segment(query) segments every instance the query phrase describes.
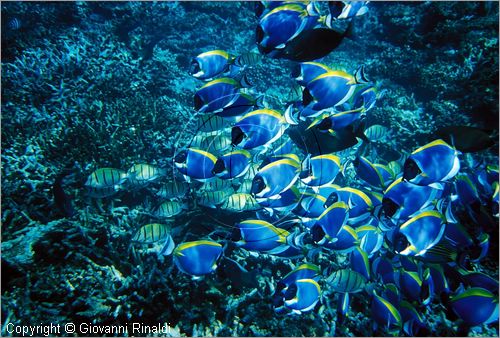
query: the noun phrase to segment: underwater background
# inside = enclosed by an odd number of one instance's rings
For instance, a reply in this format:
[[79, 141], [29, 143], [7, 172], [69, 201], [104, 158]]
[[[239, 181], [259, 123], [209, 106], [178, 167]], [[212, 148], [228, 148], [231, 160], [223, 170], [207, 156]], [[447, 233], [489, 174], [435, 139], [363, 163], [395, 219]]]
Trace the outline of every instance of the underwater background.
[[[363, 291], [351, 294], [346, 317], [340, 320], [338, 306], [342, 293], [329, 277], [334, 271], [348, 268], [353, 253], [326, 249], [309, 256], [286, 258], [236, 247], [230, 237], [236, 223], [255, 218], [255, 212], [200, 205], [197, 181], [192, 179], [187, 192], [173, 200], [179, 209], [160, 220], [150, 215], [164, 199], [158, 193], [164, 182], [183, 181], [173, 162], [176, 155], [190, 144], [199, 131], [192, 99], [204, 82], [190, 75], [191, 59], [203, 52], [222, 49], [233, 55], [256, 55], [256, 28], [259, 23], [254, 2], [79, 2], [2, 2], [1, 103], [2, 336], [20, 335], [11, 329], [25, 325], [74, 323], [78, 327], [129, 325], [128, 334], [96, 331], [62, 332], [58, 335], [132, 335], [131, 322], [152, 326], [168, 322], [169, 331], [155, 334], [162, 336], [333, 336], [414, 335], [402, 322], [385, 328], [375, 317], [374, 292], [387, 303], [391, 290], [401, 298], [406, 298], [401, 276], [393, 291], [373, 272]], [[488, 168], [498, 182], [498, 49], [498, 2], [369, 2], [367, 13], [354, 19], [352, 37], [346, 39], [320, 62], [352, 74], [360, 65], [378, 90], [376, 103], [366, 114], [366, 126], [381, 125], [380, 142], [372, 142], [371, 162], [386, 163], [404, 159], [417, 148], [437, 139], [438, 128], [453, 126], [474, 126], [496, 142], [491, 146], [459, 155], [461, 166], [470, 177]], [[210, 239], [224, 245], [224, 251], [214, 271], [196, 280], [181, 270], [173, 255], [163, 255], [149, 243], [140, 243], [141, 226], [164, 222], [175, 243]], [[494, 298], [498, 308], [498, 283], [488, 290], [498, 277], [498, 204], [495, 212], [465, 226], [473, 240], [486, 232], [489, 249], [466, 270], [482, 273], [479, 280], [463, 282], [463, 268], [452, 265], [454, 271], [443, 275], [450, 285], [452, 297], [462, 293], [459, 286], [485, 288], [484, 298]], [[277, 313], [273, 297], [277, 283], [296, 267], [305, 262], [320, 266], [321, 297], [314, 308], [299, 314]], [[290, 74], [295, 62], [262, 56], [243, 70], [252, 86], [252, 93], [263, 95], [266, 106], [284, 113], [294, 81]], [[426, 334], [434, 336], [453, 336], [464, 332], [471, 336], [498, 336], [498, 311], [496, 323], [469, 325], [453, 305], [436, 297], [428, 304], [409, 300], [421, 315]], [[147, 164], [166, 171], [159, 179], [138, 188], [93, 195], [87, 190], [91, 174], [101, 168], [115, 168], [125, 171], [135, 164]], [[376, 191], [358, 179], [352, 168], [334, 183]], [[391, 249], [387, 240], [367, 264]], [[414, 263], [399, 262], [394, 268], [401, 275]], [[343, 164], [354, 153], [338, 152]], [[321, 10], [328, 11], [326, 3], [320, 3]], [[384, 309], [394, 315], [390, 306]], [[484, 199], [481, 204], [491, 207]]]

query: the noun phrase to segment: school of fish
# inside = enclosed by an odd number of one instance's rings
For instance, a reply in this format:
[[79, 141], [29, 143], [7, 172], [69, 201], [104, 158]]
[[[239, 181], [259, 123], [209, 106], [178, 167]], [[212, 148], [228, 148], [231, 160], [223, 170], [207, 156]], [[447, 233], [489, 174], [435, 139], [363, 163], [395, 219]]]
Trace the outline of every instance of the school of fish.
[[[231, 251], [226, 247], [234, 245], [255, 255], [271, 255], [289, 261], [294, 268], [278, 282], [268, 300], [278, 314], [299, 314], [317, 310], [327, 297], [336, 301], [337, 326], [348, 319], [352, 297], [369, 299], [373, 327], [387, 334], [415, 336], [430, 334], [429, 319], [437, 307], [464, 332], [475, 326], [498, 322], [498, 281], [483, 273], [480, 263], [489, 253], [490, 240], [498, 234], [499, 173], [497, 164], [470, 164], [452, 142], [437, 138], [394, 161], [385, 161], [372, 151], [372, 145], [387, 140], [390, 131], [382, 125], [366, 126], [366, 117], [377, 103], [377, 85], [367, 77], [362, 64], [348, 71], [317, 61], [335, 49], [348, 34], [332, 27], [343, 20], [350, 30], [355, 18], [368, 12], [367, 2], [328, 2], [328, 15], [322, 15], [314, 2], [256, 2], [258, 21], [256, 37], [259, 53], [251, 52], [236, 56], [222, 50], [206, 51], [192, 58], [189, 74], [200, 81], [193, 99], [197, 129], [190, 143], [177, 149], [172, 165], [177, 173], [169, 177], [167, 169], [140, 162], [128, 169], [100, 168], [90, 174], [85, 184], [88, 194], [95, 198], [109, 198], [123, 191], [151, 189], [159, 201], [149, 212], [155, 221], [141, 226], [131, 237], [135, 246], [157, 245], [158, 255], [171, 257], [179, 270], [195, 279], [213, 277], [222, 259], [230, 259]], [[289, 59], [296, 62], [289, 74], [295, 79], [298, 93], [294, 101], [281, 100], [282, 107], [268, 107], [264, 95], [256, 94], [245, 75], [255, 65], [265, 62], [265, 57]], [[193, 241], [177, 243], [173, 233], [176, 217], [191, 209], [209, 210], [212, 215], [232, 215], [239, 221], [229, 225], [213, 225], [219, 230]], [[315, 263], [320, 255], [332, 258], [343, 254], [347, 259], [338, 270]]]

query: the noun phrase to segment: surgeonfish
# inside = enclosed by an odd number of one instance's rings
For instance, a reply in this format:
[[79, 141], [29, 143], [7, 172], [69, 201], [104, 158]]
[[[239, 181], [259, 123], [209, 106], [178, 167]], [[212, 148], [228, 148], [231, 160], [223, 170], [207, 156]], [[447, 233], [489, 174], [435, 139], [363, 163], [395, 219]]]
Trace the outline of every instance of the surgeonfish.
[[323, 64], [316, 62], [304, 62], [298, 64], [293, 68], [292, 72], [292, 76], [297, 82], [301, 86], [306, 86], [310, 81], [314, 79], [320, 75], [333, 70]]
[[156, 191], [155, 195], [163, 199], [179, 199], [185, 196], [189, 190], [189, 184], [184, 181], [178, 181], [174, 180], [165, 183], [161, 185], [159, 189]]
[[212, 50], [200, 54], [191, 60], [190, 72], [192, 76], [198, 79], [205, 80], [211, 79], [219, 75], [228, 70], [233, 58], [225, 51], [221, 50]]
[[455, 176], [458, 172], [460, 168], [460, 164], [457, 150], [442, 140], [436, 140], [417, 149], [408, 157], [404, 164], [404, 168], [403, 179], [417, 185], [429, 185], [436, 182], [442, 181], [446, 181]]
[[241, 239], [235, 243], [241, 247], [250, 251], [265, 252], [271, 253], [276, 252], [280, 252], [286, 249], [287, 238], [290, 233], [286, 230], [278, 228], [268, 222], [261, 220], [246, 220], [236, 224], [237, 229], [239, 229], [240, 237]]
[[331, 154], [325, 154], [312, 157], [304, 162], [308, 165], [301, 171], [300, 178], [303, 183], [307, 185], [316, 187], [321, 186], [332, 183], [335, 179], [338, 173], [342, 170], [342, 166], [340, 162], [340, 158], [338, 156]]
[[384, 242], [384, 237], [380, 230], [376, 227], [372, 225], [362, 225], [364, 226], [357, 227], [356, 230], [360, 243], [360, 248], [367, 253], [369, 258], [373, 257], [373, 255], [379, 251], [382, 246]]
[[207, 83], [197, 90], [194, 97], [194, 108], [200, 113], [205, 113], [218, 112], [231, 105], [238, 97], [239, 91], [242, 86], [241, 82], [231, 78], [226, 77], [213, 80]]
[[217, 266], [216, 262], [223, 253], [221, 244], [212, 241], [204, 240], [200, 240], [198, 241], [181, 243], [173, 250], [174, 262], [178, 268], [185, 273], [191, 275], [195, 278], [214, 272]]
[[349, 99], [353, 95], [356, 82], [354, 76], [342, 71], [329, 71], [318, 76], [309, 82], [305, 87], [303, 93], [303, 105], [317, 111], [341, 105]]
[[339, 46], [345, 37], [351, 35], [353, 25], [351, 21], [346, 29], [342, 31], [335, 28], [331, 29], [322, 27], [309, 29], [305, 29], [299, 34], [285, 45], [284, 49], [277, 54], [277, 57], [279, 57], [293, 61], [300, 62], [312, 61], [317, 60], [326, 56]]
[[375, 321], [377, 325], [382, 327], [390, 333], [397, 333], [401, 330], [402, 326], [402, 321], [401, 316], [399, 312], [395, 306], [388, 301], [382, 297], [377, 295], [374, 290], [371, 305], [371, 311], [372, 317]]
[[318, 242], [322, 243], [321, 240], [324, 237], [326, 241], [334, 242], [337, 240], [337, 236], [341, 229], [346, 223], [349, 217], [349, 212], [347, 204], [341, 201], [339, 201], [330, 205], [316, 220], [316, 224], [313, 229], [313, 239]]
[[359, 244], [359, 238], [357, 232], [353, 228], [348, 225], [344, 225], [341, 229], [336, 236], [337, 240], [333, 242], [326, 242], [321, 245], [328, 249], [335, 251], [339, 253], [343, 253], [347, 254], [354, 250]]
[[283, 116], [277, 111], [269, 109], [259, 109], [246, 114], [238, 120], [231, 130], [231, 136], [232, 144], [244, 149], [251, 149], [268, 144], [270, 144], [282, 136], [286, 128], [286, 122]]
[[367, 138], [372, 142], [382, 141], [383, 140], [388, 136], [389, 132], [388, 128], [384, 126], [375, 124], [369, 127], [368, 126], [364, 132]]
[[332, 27], [332, 21], [336, 20], [349, 19], [366, 14], [368, 11], [367, 5], [370, 1], [329, 1], [328, 4], [329, 10], [329, 14], [326, 19], [327, 26]]
[[362, 156], [357, 156], [353, 163], [355, 169], [358, 177], [373, 187], [381, 189], [385, 188], [386, 184], [388, 183], [384, 178], [377, 167], [371, 162], [366, 158]]
[[200, 149], [194, 148], [189, 148], [179, 152], [174, 158], [174, 163], [179, 172], [188, 177], [201, 181], [203, 181], [214, 177], [212, 170], [217, 160], [216, 156], [210, 153]]
[[306, 312], [311, 311], [319, 301], [321, 293], [321, 289], [318, 283], [313, 279], [299, 279], [291, 285], [285, 289], [284, 297], [284, 301], [285, 307], [291, 310], [295, 313], [300, 314]]
[[349, 187], [338, 187], [335, 192], [330, 195], [327, 200], [327, 205], [331, 205], [331, 203], [335, 203], [337, 201], [341, 201], [345, 202], [348, 206], [349, 214], [349, 221], [353, 223], [357, 223], [367, 219], [370, 215], [374, 208], [373, 202], [369, 196], [364, 192], [358, 189], [353, 188]]
[[499, 318], [499, 307], [498, 296], [493, 295], [491, 292], [479, 287], [472, 287], [452, 297], [450, 301], [451, 307], [456, 314], [463, 320], [466, 325], [470, 327], [498, 322]]
[[166, 170], [149, 164], [136, 164], [128, 169], [127, 174], [127, 184], [137, 187], [142, 187], [148, 185], [148, 184], [156, 181], [162, 177], [166, 175]]
[[186, 204], [178, 201], [173, 200], [171, 201], [166, 201], [160, 204], [156, 209], [153, 214], [155, 217], [160, 218], [168, 218], [173, 217], [179, 214], [185, 209], [187, 208]]
[[357, 246], [350, 254], [350, 261], [352, 270], [357, 272], [364, 276], [367, 280], [371, 280], [371, 270], [368, 255], [364, 250]]
[[260, 19], [256, 31], [256, 39], [259, 50], [262, 53], [274, 57], [273, 51], [283, 49], [287, 43], [305, 29], [311, 28], [318, 24], [319, 16], [310, 14], [306, 5], [295, 3], [282, 5], [271, 10]]
[[427, 250], [431, 248], [439, 242], [443, 235], [446, 225], [446, 221], [443, 215], [437, 211], [433, 210], [428, 211], [423, 211], [416, 214], [398, 228], [400, 229], [396, 232], [394, 240], [395, 251], [402, 255], [419, 256], [425, 254]]
[[134, 234], [132, 237], [132, 242], [137, 242], [143, 244], [148, 244], [158, 242], [166, 239], [170, 232], [170, 228], [167, 224], [154, 223], [150, 223], [140, 227]]
[[88, 177], [86, 181], [85, 186], [91, 188], [106, 188], [113, 187], [117, 189], [123, 184], [127, 177], [127, 173], [123, 170], [111, 168], [100, 168], [91, 173]]
[[223, 203], [234, 193], [234, 189], [228, 188], [224, 190], [208, 191], [204, 191], [200, 192], [197, 196], [197, 202], [199, 205], [211, 208], [215, 208]]
[[432, 201], [439, 197], [440, 193], [439, 189], [427, 186], [420, 186], [405, 181], [400, 177], [390, 184], [385, 190], [382, 202], [382, 206], [385, 216], [393, 219], [397, 221], [400, 219], [405, 220], [414, 213], [423, 209], [430, 205]]
[[237, 178], [244, 175], [249, 168], [252, 155], [247, 151], [243, 149], [239, 150], [233, 150], [220, 156], [217, 160], [212, 170], [214, 174], [222, 179], [232, 179]]
[[343, 293], [357, 293], [362, 291], [366, 287], [367, 283], [367, 279], [361, 274], [357, 272], [350, 269], [342, 269], [333, 272], [327, 279], [328, 285], [335, 291]]
[[252, 183], [251, 194], [255, 195], [258, 198], [267, 198], [278, 195], [283, 192], [292, 187], [299, 177], [300, 164], [291, 159], [285, 158], [268, 164], [261, 168], [255, 176]]

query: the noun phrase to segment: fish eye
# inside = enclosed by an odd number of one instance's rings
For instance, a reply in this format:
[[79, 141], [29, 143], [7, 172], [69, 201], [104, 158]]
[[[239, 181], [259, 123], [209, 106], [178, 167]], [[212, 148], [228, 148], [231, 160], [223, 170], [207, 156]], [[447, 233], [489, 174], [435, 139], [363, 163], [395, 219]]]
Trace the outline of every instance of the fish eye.
[[174, 157], [174, 161], [177, 163], [185, 163], [187, 159], [187, 151], [185, 150], [183, 150]]
[[382, 201], [382, 209], [384, 212], [385, 216], [390, 218], [393, 217], [396, 212], [399, 208], [399, 205], [395, 203], [392, 199], [385, 197], [384, 197]]
[[417, 164], [413, 159], [409, 158], [405, 161], [403, 173], [403, 180], [409, 181], [416, 177], [417, 175], [421, 173], [421, 171]]

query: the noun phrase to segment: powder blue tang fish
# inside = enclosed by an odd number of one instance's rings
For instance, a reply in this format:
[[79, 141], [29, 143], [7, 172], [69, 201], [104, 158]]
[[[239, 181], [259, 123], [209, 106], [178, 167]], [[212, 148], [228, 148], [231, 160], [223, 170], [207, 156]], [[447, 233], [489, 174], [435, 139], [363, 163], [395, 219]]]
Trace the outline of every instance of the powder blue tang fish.
[[191, 61], [191, 65], [190, 72], [192, 76], [198, 79], [205, 80], [213, 78], [222, 73], [228, 70], [230, 64], [233, 58], [225, 51], [221, 50], [213, 50], [206, 52], [202, 53], [197, 56]]
[[341, 105], [351, 98], [354, 92], [356, 82], [354, 76], [342, 71], [331, 71], [322, 74], [310, 81], [303, 90], [303, 106], [317, 111]]
[[230, 179], [237, 178], [244, 175], [248, 170], [250, 165], [251, 155], [248, 151], [242, 149], [240, 150], [234, 150], [219, 157], [214, 165], [212, 172], [217, 176], [223, 179]]
[[427, 250], [431, 248], [440, 241], [445, 229], [446, 221], [443, 215], [437, 211], [432, 210], [420, 212], [400, 226], [399, 230], [396, 234], [395, 239], [395, 248], [396, 252], [402, 255], [418, 256], [425, 254]]
[[277, 111], [269, 109], [259, 109], [246, 114], [238, 120], [231, 130], [231, 134], [232, 144], [244, 149], [251, 149], [268, 144], [272, 143], [282, 136], [286, 128], [286, 122], [283, 116]]
[[319, 300], [321, 292], [320, 286], [315, 280], [311, 279], [299, 279], [285, 290], [285, 306], [290, 309], [295, 313], [299, 314], [310, 311], [313, 309]]
[[458, 172], [460, 168], [460, 163], [458, 157], [458, 152], [444, 141], [439, 139], [423, 146], [414, 151], [405, 162], [404, 167], [403, 179], [412, 183], [419, 185], [427, 185], [441, 181], [446, 181], [455, 176]]
[[333, 70], [325, 65], [318, 62], [303, 62], [298, 64], [293, 68], [292, 72], [292, 76], [297, 82], [300, 86], [305, 86], [311, 81], [320, 75]]
[[203, 240], [199, 241], [180, 243], [173, 251], [174, 261], [178, 268], [182, 271], [193, 276], [197, 277], [208, 274], [214, 271], [217, 267], [216, 262], [222, 254], [222, 245], [213, 241]]
[[274, 250], [286, 247], [287, 237], [291, 234], [287, 231], [276, 227], [267, 221], [259, 220], [246, 220], [235, 225], [240, 230], [241, 240], [236, 242], [237, 245], [250, 251], [265, 252], [271, 252]]
[[199, 89], [197, 91], [194, 96], [194, 108], [200, 113], [218, 112], [231, 105], [237, 98], [241, 84], [237, 81], [231, 78], [226, 77], [213, 80], [207, 83]]
[[299, 163], [289, 158], [279, 160], [269, 163], [259, 170], [252, 181], [251, 194], [254, 194], [258, 198], [268, 198], [279, 194], [287, 190], [292, 187], [299, 177], [300, 165]]
[[308, 186], [317, 187], [325, 185], [332, 183], [335, 179], [338, 173], [342, 170], [342, 166], [340, 162], [340, 158], [338, 156], [331, 154], [327, 154], [323, 155], [312, 157], [307, 161], [305, 161], [304, 170], [301, 172], [300, 177], [301, 181]]
[[187, 148], [189, 149], [183, 150], [176, 155], [174, 159], [174, 163], [176, 167], [182, 174], [194, 179], [202, 181], [209, 179], [214, 177], [212, 170], [217, 160], [217, 158], [212, 154], [200, 149], [194, 148]]

